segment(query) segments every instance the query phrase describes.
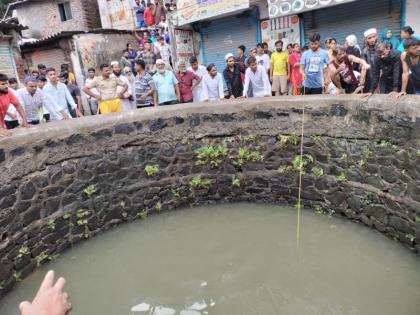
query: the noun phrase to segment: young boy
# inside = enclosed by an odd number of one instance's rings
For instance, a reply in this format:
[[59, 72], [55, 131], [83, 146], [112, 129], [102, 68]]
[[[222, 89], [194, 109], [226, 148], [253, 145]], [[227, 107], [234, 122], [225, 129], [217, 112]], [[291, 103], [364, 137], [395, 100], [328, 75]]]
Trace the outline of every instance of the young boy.
[[140, 4], [140, 0], [135, 0], [136, 5], [133, 8], [136, 14], [137, 24], [137, 28], [141, 29], [142, 28], [146, 28], [147, 26], [144, 19], [145, 6], [145, 2], [143, 1], [142, 0]]
[[147, 26], [151, 26], [155, 25], [155, 20], [154, 16], [155, 10], [154, 4], [150, 3], [147, 6], [147, 8], [144, 13], [144, 19]]

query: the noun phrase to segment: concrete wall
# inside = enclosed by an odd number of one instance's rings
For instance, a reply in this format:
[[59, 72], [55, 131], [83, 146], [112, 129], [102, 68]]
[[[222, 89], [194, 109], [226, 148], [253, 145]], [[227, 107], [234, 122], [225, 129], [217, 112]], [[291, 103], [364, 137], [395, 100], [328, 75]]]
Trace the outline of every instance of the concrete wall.
[[[19, 129], [12, 138], [0, 139], [0, 279], [3, 294], [13, 286], [16, 272], [25, 277], [35, 268], [76, 243], [99, 234], [121, 223], [145, 217], [146, 212], [151, 214], [176, 208], [218, 202], [248, 201], [295, 205], [297, 201], [299, 177], [297, 167], [299, 163], [302, 110], [305, 105], [303, 200], [303, 205], [313, 211], [332, 214], [360, 222], [389, 236], [420, 254], [420, 120], [419, 97], [407, 97], [397, 103], [386, 96], [376, 96], [367, 101], [357, 96], [327, 97], [310, 97], [276, 98], [230, 101], [202, 105], [193, 104], [138, 110], [127, 113], [90, 117], [40, 126], [29, 130]], [[227, 147], [218, 159], [199, 158], [197, 151], [205, 145]], [[146, 174], [147, 165], [158, 165], [157, 174]], [[211, 181], [199, 183], [196, 176]], [[240, 180], [233, 185], [232, 177]]]
[[412, 27], [415, 31], [417, 36], [420, 36], [420, 18], [419, 20], [420, 14], [420, 1], [418, 0], [406, 0], [406, 25], [408, 25]]
[[14, 15], [17, 16], [21, 24], [29, 27], [28, 30], [23, 31], [23, 37], [42, 38], [63, 31], [86, 31], [91, 29], [100, 27], [100, 23], [99, 12], [96, 0], [70, 0], [70, 3], [73, 19], [63, 22], [61, 20], [57, 4], [63, 1], [52, 0], [50, 1], [43, 1], [29, 2], [17, 6]]
[[108, 28], [126, 30], [132, 30], [136, 28], [135, 16], [132, 8], [135, 2], [131, 0], [98, 0], [102, 28]]

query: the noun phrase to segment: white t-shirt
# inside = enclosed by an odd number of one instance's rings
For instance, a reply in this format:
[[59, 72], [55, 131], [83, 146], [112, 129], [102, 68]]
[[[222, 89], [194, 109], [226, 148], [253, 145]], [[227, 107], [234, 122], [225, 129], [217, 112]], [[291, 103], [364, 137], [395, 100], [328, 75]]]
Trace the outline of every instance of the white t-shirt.
[[269, 70], [270, 68], [270, 59], [268, 55], [266, 54], [262, 54], [264, 55], [257, 55], [256, 57], [257, 63], [259, 66], [263, 66], [266, 70]]
[[193, 90], [193, 101], [196, 103], [203, 102], [208, 100], [208, 96], [207, 91], [204, 87], [204, 79], [205, 77], [208, 73], [206, 69], [203, 65], [199, 65], [197, 70], [195, 72], [190, 66], [187, 70], [192, 72], [201, 77], [203, 79], [202, 80], [198, 86]]
[[271, 85], [268, 76], [267, 72], [263, 66], [257, 66], [257, 71], [254, 73], [249, 67], [246, 71], [245, 76], [244, 92], [243, 96], [246, 96], [248, 90], [250, 85], [252, 86], [253, 97], [260, 97], [271, 96]]

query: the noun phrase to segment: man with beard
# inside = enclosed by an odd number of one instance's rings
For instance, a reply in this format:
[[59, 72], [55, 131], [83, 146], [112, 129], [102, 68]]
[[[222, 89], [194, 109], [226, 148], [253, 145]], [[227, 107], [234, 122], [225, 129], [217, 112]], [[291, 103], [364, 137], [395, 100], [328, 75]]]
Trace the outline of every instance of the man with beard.
[[204, 85], [207, 91], [208, 92], [206, 92], [208, 96], [210, 101], [223, 100], [224, 98], [224, 92], [223, 79], [222, 74], [218, 73], [217, 68], [215, 64], [210, 64], [207, 68], [208, 73], [204, 78]]
[[[83, 90], [86, 94], [92, 97], [97, 99], [99, 103], [99, 110], [101, 114], [106, 114], [116, 112], [122, 112], [123, 108], [122, 103], [120, 99], [123, 98], [123, 94], [128, 90], [128, 84], [115, 76], [111, 76], [111, 67], [107, 64], [102, 64], [100, 68], [102, 75], [94, 78], [90, 83], [86, 84]], [[93, 93], [92, 89], [94, 89], [95, 87], [98, 92], [98, 94]], [[122, 87], [122, 91], [118, 92], [118, 87]]]
[[9, 90], [8, 85], [8, 77], [4, 74], [0, 73], [0, 137], [4, 137], [11, 136], [12, 132], [6, 129], [5, 121], [5, 117], [8, 110], [10, 104], [14, 105], [22, 120], [22, 127], [29, 127], [27, 121], [26, 114], [24, 110], [16, 96]]
[[274, 92], [276, 96], [283, 95], [287, 95], [288, 77], [288, 61], [289, 55], [287, 51], [282, 51], [283, 45], [283, 41], [279, 40], [275, 43], [276, 51], [271, 55], [270, 76], [270, 80], [272, 83], [272, 92]]
[[188, 103], [193, 102], [193, 92], [202, 81], [202, 77], [198, 76], [194, 73], [187, 70], [186, 66], [185, 61], [180, 61], [178, 67], [178, 71], [176, 77], [179, 83], [179, 86], [181, 98], [181, 103]]
[[257, 59], [251, 56], [248, 60], [248, 68], [245, 75], [244, 93], [243, 97], [247, 97], [246, 92], [251, 85], [254, 97], [266, 97], [271, 96], [271, 87], [266, 68], [262, 65], [258, 65]]
[[420, 95], [420, 41], [415, 38], [409, 38], [404, 42], [404, 47], [406, 51], [401, 55], [401, 59], [403, 68], [402, 83], [402, 88], [400, 93], [392, 93], [392, 96], [399, 97], [407, 94], [408, 91], [411, 94]]
[[376, 50], [377, 57], [378, 59], [372, 68], [372, 80], [369, 93], [366, 96], [373, 95], [379, 83], [380, 94], [389, 94], [392, 96], [400, 91], [401, 88], [402, 72], [401, 55], [399, 51], [391, 49], [390, 47], [385, 45], [381, 43], [377, 45]]
[[364, 92], [370, 92], [373, 78], [372, 75], [372, 71], [376, 64], [378, 59], [376, 52], [376, 48], [378, 44], [378, 34], [376, 29], [372, 28], [364, 32], [365, 42], [365, 46], [362, 51], [361, 58], [365, 60], [372, 68], [367, 73], [365, 85]]
[[227, 54], [225, 58], [226, 62], [227, 62], [227, 66], [223, 72], [223, 76], [227, 86], [228, 92], [228, 98], [237, 98], [242, 97], [243, 92], [243, 88], [242, 76], [245, 72], [245, 68], [243, 66], [236, 62], [234, 56], [231, 54]]
[[120, 65], [117, 61], [113, 61], [111, 64], [112, 72], [111, 77], [113, 76], [117, 78], [123, 82], [128, 86], [127, 90], [123, 93], [122, 93], [123, 87], [118, 85], [117, 89], [117, 93], [120, 94], [121, 93], [121, 100], [123, 104], [123, 111], [129, 111], [134, 108], [132, 108], [132, 99], [133, 101], [131, 84], [126, 76], [122, 75], [122, 71]]
[[208, 95], [204, 92], [206, 92], [206, 88], [205, 90], [204, 87], [203, 79], [207, 73], [207, 72], [206, 68], [202, 65], [200, 65], [196, 56], [192, 56], [190, 59], [191, 68], [190, 66], [187, 71], [190, 71], [194, 73], [198, 76], [202, 78], [201, 82], [200, 83], [193, 91], [193, 100], [196, 104], [197, 103], [203, 102], [208, 100]]
[[180, 91], [177, 78], [175, 76], [172, 71], [166, 70], [166, 64], [161, 58], [156, 61], [157, 70], [158, 69], [157, 73], [153, 76], [153, 80], [157, 93], [154, 93], [154, 101], [155, 107], [158, 103], [160, 106], [173, 105], [179, 103], [181, 99]]

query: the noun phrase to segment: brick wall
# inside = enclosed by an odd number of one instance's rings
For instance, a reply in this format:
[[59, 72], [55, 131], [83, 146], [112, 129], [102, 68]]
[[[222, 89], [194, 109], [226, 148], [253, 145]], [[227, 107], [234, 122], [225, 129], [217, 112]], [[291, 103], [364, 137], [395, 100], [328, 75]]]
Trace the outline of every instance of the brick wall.
[[21, 24], [29, 27], [28, 30], [23, 31], [23, 37], [42, 38], [58, 32], [67, 31], [86, 31], [91, 29], [100, 27], [99, 11], [95, 0], [69, 0], [72, 14], [72, 19], [64, 22], [61, 21], [58, 5], [63, 0], [51, 0], [53, 1], [34, 2], [30, 2], [16, 6], [16, 14]]

